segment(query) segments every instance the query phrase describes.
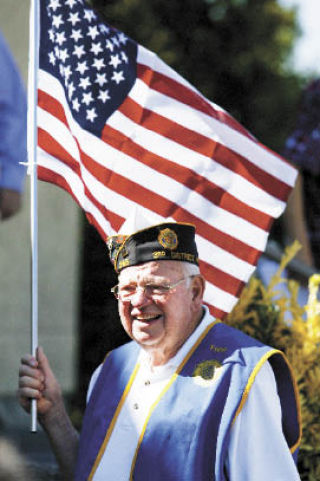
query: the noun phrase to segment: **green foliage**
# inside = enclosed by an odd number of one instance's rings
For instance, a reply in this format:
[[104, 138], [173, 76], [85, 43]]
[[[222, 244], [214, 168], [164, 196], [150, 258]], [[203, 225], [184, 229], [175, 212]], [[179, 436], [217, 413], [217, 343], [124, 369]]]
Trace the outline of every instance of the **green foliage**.
[[316, 297], [320, 283], [320, 275], [311, 276], [309, 283], [309, 298], [306, 307], [301, 307], [297, 300], [299, 286], [297, 282], [282, 277], [282, 271], [300, 247], [296, 243], [287, 249], [277, 272], [266, 288], [261, 281], [253, 277], [244, 290], [238, 303], [228, 317], [226, 322], [269, 345], [282, 350], [286, 355], [292, 367], [298, 386], [301, 408], [303, 433], [299, 456], [299, 470], [302, 481], [315, 481], [320, 479], [320, 396], [320, 304]]
[[299, 33], [294, 10], [286, 10], [275, 0], [173, 0], [169, 2], [165, 0], [92, 0], [93, 4], [105, 15], [108, 21], [148, 48], [158, 53], [160, 57], [194, 85], [207, 97], [227, 110], [262, 141], [270, 147], [280, 151], [296, 117], [296, 109], [303, 79], [287, 70], [287, 59], [292, 49], [293, 41]]

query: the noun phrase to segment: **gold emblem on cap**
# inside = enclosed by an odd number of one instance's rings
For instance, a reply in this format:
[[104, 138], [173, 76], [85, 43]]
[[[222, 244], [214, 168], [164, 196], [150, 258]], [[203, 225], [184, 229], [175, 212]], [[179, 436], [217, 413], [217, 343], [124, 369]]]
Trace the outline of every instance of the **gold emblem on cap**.
[[166, 249], [175, 250], [178, 246], [178, 238], [176, 232], [168, 228], [164, 228], [166, 229], [161, 230], [158, 236], [158, 241], [160, 245]]

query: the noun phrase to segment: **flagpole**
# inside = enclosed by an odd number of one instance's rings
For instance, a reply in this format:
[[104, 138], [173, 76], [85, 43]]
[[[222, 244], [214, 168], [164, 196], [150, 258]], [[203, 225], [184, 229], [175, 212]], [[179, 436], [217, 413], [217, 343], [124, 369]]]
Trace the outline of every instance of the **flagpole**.
[[[38, 62], [39, 40], [39, 0], [31, 0], [30, 15], [29, 56], [28, 89], [28, 174], [30, 175], [31, 199], [30, 212], [31, 234], [31, 351], [32, 355], [36, 357], [38, 344], [38, 204], [37, 181], [37, 82]], [[34, 398], [31, 402], [31, 432], [37, 432], [37, 402]]]

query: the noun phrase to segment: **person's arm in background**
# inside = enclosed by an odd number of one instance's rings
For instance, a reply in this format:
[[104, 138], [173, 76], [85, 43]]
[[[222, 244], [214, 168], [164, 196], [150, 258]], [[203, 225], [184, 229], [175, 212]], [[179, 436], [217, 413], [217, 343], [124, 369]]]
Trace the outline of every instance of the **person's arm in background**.
[[28, 354], [24, 356], [21, 360], [19, 372], [19, 383], [18, 396], [20, 404], [27, 412], [30, 412], [31, 399], [37, 399], [37, 409], [38, 419], [47, 434], [64, 479], [69, 481], [73, 478], [77, 455], [79, 436], [77, 431], [73, 426], [65, 408], [60, 387], [51, 369], [47, 358], [44, 354], [42, 349], [38, 348], [37, 359]]
[[301, 174], [299, 174], [294, 188], [291, 193], [283, 218], [287, 243], [291, 243], [295, 240], [298, 240], [302, 246], [296, 257], [307, 265], [311, 267], [313, 266], [313, 258], [310, 244], [308, 236], [304, 210], [303, 183], [303, 179]]
[[0, 32], [0, 219], [4, 220], [15, 214], [20, 208], [26, 167], [19, 163], [27, 161], [27, 143], [26, 139], [27, 125], [27, 114], [26, 95], [22, 80], [16, 65], [5, 41]]

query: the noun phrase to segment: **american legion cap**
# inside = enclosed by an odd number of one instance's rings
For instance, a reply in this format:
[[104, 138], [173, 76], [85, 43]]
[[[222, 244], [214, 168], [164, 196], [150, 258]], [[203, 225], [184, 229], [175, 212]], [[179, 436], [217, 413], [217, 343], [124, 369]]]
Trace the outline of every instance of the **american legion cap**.
[[111, 261], [114, 265], [115, 271], [119, 273], [124, 268], [151, 261], [168, 260], [183, 261], [198, 265], [198, 253], [195, 238], [195, 226], [187, 223], [164, 222], [137, 231], [129, 235], [122, 234], [108, 237], [107, 244]]

